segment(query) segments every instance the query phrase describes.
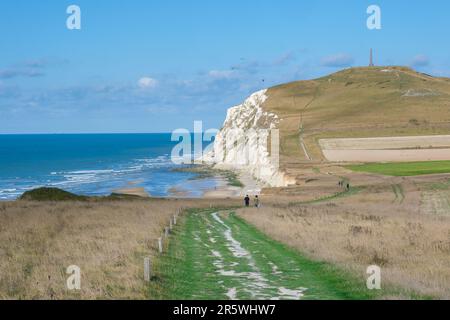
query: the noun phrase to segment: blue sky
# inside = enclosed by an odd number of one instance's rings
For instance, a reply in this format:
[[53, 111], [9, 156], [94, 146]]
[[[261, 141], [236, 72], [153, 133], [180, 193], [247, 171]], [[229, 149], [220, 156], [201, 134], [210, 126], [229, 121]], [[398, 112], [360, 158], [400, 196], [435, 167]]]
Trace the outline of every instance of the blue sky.
[[[314, 78], [351, 66], [367, 65], [369, 49], [374, 48], [376, 65], [408, 65], [418, 70], [440, 76], [450, 76], [450, 53], [449, 30], [450, 2], [445, 0], [417, 1], [344, 0], [340, 1], [268, 0], [190, 0], [75, 0], [69, 1], [57, 0], [12, 0], [0, 2], [0, 133], [157, 132], [169, 132], [178, 128], [192, 129], [194, 120], [203, 120], [205, 128], [219, 128], [224, 120], [226, 109], [241, 102], [249, 94], [259, 89], [288, 81]], [[81, 7], [82, 14], [82, 30], [66, 29], [66, 8], [73, 3]], [[382, 30], [368, 30], [366, 8], [372, 4], [380, 5], [382, 12]]]

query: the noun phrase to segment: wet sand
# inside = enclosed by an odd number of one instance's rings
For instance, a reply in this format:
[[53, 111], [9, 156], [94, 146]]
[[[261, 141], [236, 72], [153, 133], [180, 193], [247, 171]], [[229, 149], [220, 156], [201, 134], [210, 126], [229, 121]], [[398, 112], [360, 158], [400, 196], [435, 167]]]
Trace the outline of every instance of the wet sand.
[[218, 185], [213, 189], [206, 190], [203, 194], [203, 198], [223, 198], [238, 197], [240, 194], [241, 188], [237, 187], [229, 186], [227, 181], [226, 179], [222, 177], [218, 177], [216, 181], [217, 181]]
[[126, 188], [114, 190], [113, 189], [113, 193], [124, 195], [129, 195], [142, 197], [147, 198], [151, 197], [151, 195], [142, 187], [138, 187], [134, 188]]
[[[229, 186], [227, 178], [221, 176], [217, 176], [213, 178], [209, 178], [189, 181], [187, 183], [173, 186], [168, 190], [169, 198], [180, 198], [184, 199], [191, 198], [221, 199], [228, 198], [240, 198], [246, 195], [252, 196], [256, 195], [260, 195], [264, 184], [258, 181], [250, 174], [246, 172], [238, 172], [239, 181], [241, 181], [244, 187]], [[112, 192], [117, 194], [138, 196], [147, 198], [152, 196], [142, 187], [136, 187], [136, 185], [143, 181], [135, 181], [129, 183], [127, 187], [115, 190]]]
[[228, 185], [228, 181], [223, 178], [220, 181], [220, 185], [214, 190], [210, 190], [204, 193], [203, 198], [216, 198], [239, 197], [243, 197], [246, 195], [254, 196], [255, 195], [260, 195], [264, 184], [258, 181], [250, 174], [246, 172], [238, 172], [239, 181], [245, 186], [243, 187], [236, 187]]

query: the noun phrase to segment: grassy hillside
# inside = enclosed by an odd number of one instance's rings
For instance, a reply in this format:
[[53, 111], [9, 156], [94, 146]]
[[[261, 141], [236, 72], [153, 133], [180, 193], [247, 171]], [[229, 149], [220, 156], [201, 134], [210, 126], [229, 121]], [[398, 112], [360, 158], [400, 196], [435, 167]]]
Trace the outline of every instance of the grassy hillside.
[[323, 138], [342, 138], [417, 135], [450, 134], [450, 79], [432, 77], [404, 67], [369, 67], [347, 69], [316, 80], [294, 82], [271, 88], [268, 92], [269, 98], [263, 107], [267, 110], [274, 112], [283, 119], [280, 124], [281, 134], [281, 162], [284, 167], [293, 167], [297, 163], [306, 160], [300, 144], [301, 134], [306, 147], [313, 160], [324, 160], [316, 140]]

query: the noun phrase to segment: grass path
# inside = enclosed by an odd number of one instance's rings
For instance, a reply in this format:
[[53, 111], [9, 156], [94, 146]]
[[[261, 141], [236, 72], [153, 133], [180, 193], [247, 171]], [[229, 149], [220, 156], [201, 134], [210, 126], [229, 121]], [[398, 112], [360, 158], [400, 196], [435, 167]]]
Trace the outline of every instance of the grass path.
[[404, 192], [403, 188], [401, 184], [395, 184], [393, 185], [392, 186], [393, 192], [395, 196], [395, 198], [393, 202], [398, 202], [396, 203], [402, 204], [405, 198]]
[[234, 299], [284, 299], [364, 299], [373, 298], [373, 293], [367, 290], [364, 283], [359, 283], [347, 275], [327, 264], [311, 261], [289, 248], [269, 238], [232, 213], [208, 211], [206, 212], [193, 212], [185, 217], [181, 227], [176, 230], [167, 255], [163, 256], [158, 265], [158, 275], [151, 286], [151, 296], [161, 299], [197, 299], [201, 300]]

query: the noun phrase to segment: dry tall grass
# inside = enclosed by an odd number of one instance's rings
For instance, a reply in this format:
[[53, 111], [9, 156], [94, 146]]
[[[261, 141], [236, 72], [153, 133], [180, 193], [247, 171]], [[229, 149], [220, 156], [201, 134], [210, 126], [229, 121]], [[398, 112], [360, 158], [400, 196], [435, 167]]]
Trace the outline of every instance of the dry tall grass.
[[[170, 217], [181, 207], [196, 207], [209, 206], [209, 201], [183, 200], [176, 201], [156, 200], [130, 200], [105, 202], [57, 202], [51, 203], [21, 202], [0, 203], [0, 299], [142, 299], [149, 298], [143, 279], [144, 257], [157, 255], [156, 248], [156, 240], [161, 234], [164, 227], [168, 225]], [[66, 281], [69, 276], [65, 272], [70, 265], [78, 265], [81, 269], [81, 292], [71, 292], [66, 287]], [[220, 205], [230, 204], [230, 201], [215, 202]]]
[[[450, 215], [433, 215], [420, 212], [420, 192], [413, 184], [391, 186], [391, 185], [372, 187], [357, 195], [325, 203], [304, 205], [294, 204], [266, 203], [263, 208], [255, 209], [239, 210], [240, 215], [270, 236], [295, 248], [312, 258], [337, 264], [359, 276], [362, 281], [366, 281], [366, 268], [374, 263], [382, 268], [382, 280], [384, 286], [400, 289], [399, 297], [403, 297], [415, 293], [436, 298], [450, 299]], [[404, 193], [405, 199], [401, 200]]]

